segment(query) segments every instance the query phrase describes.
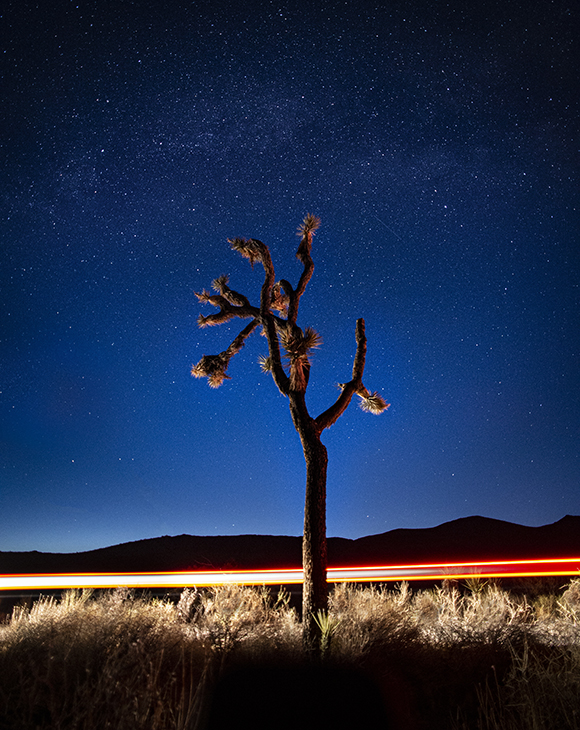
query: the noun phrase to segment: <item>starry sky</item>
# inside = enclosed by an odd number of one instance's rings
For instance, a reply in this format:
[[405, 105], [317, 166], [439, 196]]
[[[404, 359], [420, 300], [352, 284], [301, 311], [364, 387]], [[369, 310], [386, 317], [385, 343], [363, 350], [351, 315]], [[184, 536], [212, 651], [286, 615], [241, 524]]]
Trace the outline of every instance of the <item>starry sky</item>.
[[369, 343], [364, 382], [392, 405], [379, 417], [352, 406], [322, 437], [329, 451], [327, 534], [353, 538], [403, 527], [419, 528], [474, 514], [537, 526], [580, 512], [578, 162], [577, 8], [560, 0], [368, 2], [364, 0], [293, 2], [55, 0], [46, 6], [29, 0], [8, 0], [2, 18], [3, 127], [2, 131], [0, 321], [0, 550], [78, 551], [163, 535], [288, 534], [302, 533], [305, 466], [286, 400], [257, 363], [267, 344], [257, 331], [229, 365], [231, 379], [215, 391], [189, 373], [201, 356], [225, 350], [246, 321], [199, 330], [196, 317], [216, 311], [194, 297], [220, 274], [230, 274], [230, 285], [258, 304], [263, 273], [228, 247], [231, 236], [258, 238], [269, 246], [278, 277], [296, 284], [303, 268], [296, 259], [296, 228], [310, 211], [323, 220], [312, 246], [315, 272], [301, 303], [298, 324], [315, 328], [324, 341], [313, 357], [307, 403], [316, 416], [337, 398], [336, 384], [351, 378], [356, 318], [364, 316]]

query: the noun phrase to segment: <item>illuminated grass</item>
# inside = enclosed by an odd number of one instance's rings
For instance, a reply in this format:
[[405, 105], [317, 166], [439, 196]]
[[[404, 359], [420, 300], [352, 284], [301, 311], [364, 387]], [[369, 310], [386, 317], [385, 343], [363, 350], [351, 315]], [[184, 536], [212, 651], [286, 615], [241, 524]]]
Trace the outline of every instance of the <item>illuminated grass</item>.
[[[178, 601], [139, 598], [121, 589], [111, 592], [69, 592], [59, 601], [46, 597], [29, 608], [17, 608], [0, 630], [0, 729], [5, 730], [92, 728], [202, 729], [207, 726], [214, 691], [229, 671], [267, 666], [269, 674], [295, 667], [304, 674], [300, 621], [285, 596], [272, 597], [268, 590], [228, 585], [203, 591], [184, 589]], [[320, 616], [321, 623], [330, 627], [321, 669], [349, 668], [361, 672], [378, 687], [398, 727], [461, 730], [511, 730], [580, 728], [580, 580], [575, 580], [563, 591], [536, 594], [531, 588], [527, 593], [511, 594], [486, 581], [471, 581], [468, 587], [447, 584], [428, 591], [412, 591], [406, 583], [394, 589], [338, 585], [332, 592], [328, 616]]]

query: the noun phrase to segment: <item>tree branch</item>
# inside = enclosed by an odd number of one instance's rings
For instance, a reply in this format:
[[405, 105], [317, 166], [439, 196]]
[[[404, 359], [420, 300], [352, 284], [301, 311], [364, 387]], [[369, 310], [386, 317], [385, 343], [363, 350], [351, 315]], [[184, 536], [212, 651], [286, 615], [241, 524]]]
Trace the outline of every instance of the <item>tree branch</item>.
[[230, 358], [237, 354], [244, 345], [247, 338], [254, 330], [258, 326], [259, 322], [256, 318], [243, 329], [233, 341], [225, 352], [227, 353], [229, 358]]
[[276, 283], [272, 289], [271, 297], [270, 310], [276, 311], [287, 318], [288, 312], [288, 308], [290, 299], [287, 293], [285, 286], [290, 286], [287, 281], [282, 280]]
[[232, 248], [248, 259], [252, 265], [258, 260], [263, 265], [265, 274], [261, 291], [259, 317], [261, 323], [268, 342], [269, 352], [269, 362], [268, 367], [279, 390], [284, 395], [288, 396], [289, 384], [289, 379], [282, 365], [280, 350], [277, 332], [277, 327], [282, 330], [286, 327], [286, 322], [273, 314], [270, 310], [272, 302], [272, 294], [275, 283], [275, 273], [268, 247], [257, 239], [244, 239], [236, 238], [229, 241]]
[[217, 355], [211, 356], [204, 355], [196, 365], [192, 366], [191, 373], [194, 377], [207, 377], [210, 387], [216, 388], [220, 386], [225, 379], [230, 379], [226, 372], [231, 359], [244, 345], [247, 338], [259, 324], [259, 319], [253, 319], [238, 335], [226, 350]]
[[356, 348], [351, 381], [345, 384], [339, 384], [342, 391], [335, 403], [317, 417], [315, 423], [320, 432], [334, 424], [350, 404], [353, 395], [358, 394], [362, 399], [361, 408], [373, 413], [379, 413], [390, 407], [377, 392], [370, 394], [363, 384], [362, 379], [365, 365], [367, 344], [364, 319], [357, 319], [355, 334], [356, 342]]
[[304, 292], [308, 283], [312, 276], [314, 269], [314, 265], [311, 255], [312, 238], [320, 223], [320, 219], [312, 214], [308, 214], [299, 228], [297, 233], [302, 237], [297, 251], [296, 256], [302, 263], [304, 267], [303, 271], [296, 289], [292, 291], [285, 290], [289, 297], [288, 322], [292, 325], [296, 325], [297, 318], [300, 299]]
[[279, 390], [283, 395], [287, 396], [289, 389], [289, 379], [283, 368], [276, 325], [282, 326], [283, 321], [273, 315], [270, 310], [272, 302], [272, 293], [275, 283], [275, 271], [268, 248], [262, 243], [261, 261], [264, 268], [265, 276], [261, 291], [260, 306], [260, 317], [268, 343], [271, 374]]
[[352, 381], [362, 385], [362, 378], [366, 360], [367, 342], [364, 319], [361, 318], [356, 321], [355, 338], [357, 347], [353, 364]]
[[243, 295], [229, 288], [228, 284], [229, 278], [227, 275], [221, 275], [212, 282], [212, 288], [216, 291], [231, 304], [236, 306], [247, 307], [251, 307], [249, 300]]
[[[225, 294], [212, 295], [205, 290], [200, 293], [194, 292], [199, 301], [203, 303], [209, 303], [219, 308], [221, 312], [214, 314], [205, 316], [200, 314], [197, 321], [200, 328], [221, 324], [230, 320], [235, 317], [246, 318], [259, 316], [259, 311], [256, 307], [252, 307], [246, 298], [228, 289]], [[230, 298], [230, 293], [232, 299], [242, 303], [239, 307], [231, 303]], [[213, 285], [215, 285], [220, 280], [216, 280]]]

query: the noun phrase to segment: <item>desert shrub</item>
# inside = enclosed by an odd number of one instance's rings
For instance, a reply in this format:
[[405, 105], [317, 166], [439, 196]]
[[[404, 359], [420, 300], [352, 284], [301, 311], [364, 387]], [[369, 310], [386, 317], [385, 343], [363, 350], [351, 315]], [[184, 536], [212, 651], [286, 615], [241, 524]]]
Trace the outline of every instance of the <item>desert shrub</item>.
[[509, 668], [500, 679], [494, 674], [488, 676], [485, 682], [477, 688], [478, 703], [477, 715], [466, 720], [463, 708], [458, 712], [459, 720], [454, 726], [457, 730], [567, 730], [580, 730], [580, 647], [576, 645], [567, 648], [524, 645], [512, 651], [512, 660]]
[[558, 597], [554, 594], [541, 594], [531, 599], [531, 605], [534, 615], [539, 621], [551, 619], [557, 612], [558, 608]]
[[138, 600], [129, 595], [114, 593], [93, 601], [89, 592], [69, 592], [61, 600], [41, 599], [30, 609], [16, 609], [9, 625], [2, 628], [0, 650], [0, 729], [52, 728], [145, 727], [150, 728], [179, 727], [187, 718], [193, 705], [198, 682], [203, 673], [205, 659], [202, 646], [193, 633], [184, 631], [172, 606], [166, 602]]
[[397, 648], [407, 647], [418, 639], [418, 632], [412, 620], [410, 611], [411, 595], [407, 584], [403, 583], [395, 591], [369, 586], [363, 588], [348, 584], [338, 584], [331, 593], [329, 603], [329, 615], [336, 627], [333, 633], [331, 650], [334, 657], [343, 657], [353, 660], [364, 656], [374, 650], [393, 651]]
[[539, 603], [534, 603], [536, 620], [531, 631], [531, 637], [537, 642], [543, 645], [555, 647], [567, 647], [580, 645], [580, 579], [573, 579], [558, 595], [544, 596]]
[[[332, 656], [356, 661], [373, 672], [386, 686], [385, 695], [405, 700], [407, 716], [411, 719], [413, 707], [425, 727], [450, 727], [452, 716], [461, 717], [465, 729], [483, 718], [491, 699], [481, 688], [495, 686], [513, 686], [511, 698], [517, 695], [518, 682], [524, 683], [523, 675], [514, 669], [522, 652], [539, 659], [542, 650], [546, 651], [555, 644], [567, 646], [577, 641], [574, 587], [560, 599], [552, 597], [552, 611], [538, 612], [523, 594], [513, 596], [492, 583], [476, 583], [463, 593], [455, 584], [448, 583], [441, 587], [414, 592], [404, 583], [395, 590], [385, 588], [338, 586], [331, 595], [331, 615], [340, 621], [332, 642]], [[573, 693], [566, 690], [566, 704], [570, 704]], [[563, 677], [551, 673], [556, 685]], [[497, 702], [503, 703], [503, 693]]]
[[[205, 730], [212, 696], [228, 677], [268, 676], [276, 669], [289, 677], [308, 676], [310, 659], [303, 654], [300, 622], [286, 595], [272, 596], [268, 590], [231, 585], [203, 590], [185, 589], [176, 601], [138, 597], [124, 589], [98, 593], [71, 591], [58, 600], [45, 597], [29, 607], [15, 608], [9, 621], [0, 626], [0, 730], [88, 730], [110, 728], [161, 730]], [[435, 589], [412, 591], [408, 584], [389, 587], [338, 585], [331, 591], [329, 613], [317, 617], [326, 634], [325, 651], [313, 676], [368, 677], [377, 687], [400, 727], [421, 730], [500, 730], [578, 728], [580, 687], [580, 580], [576, 579], [556, 594], [535, 594], [529, 601], [521, 590], [515, 595], [482, 581], [466, 587], [447, 583]]]
[[487, 584], [482, 589], [463, 595], [455, 587], [449, 590], [435, 589], [422, 598], [418, 596], [416, 603], [423, 601], [430, 595], [436, 609], [430, 613], [431, 620], [427, 622], [424, 610], [417, 616], [422, 636], [426, 641], [446, 645], [459, 645], [488, 644], [503, 645], [510, 641], [517, 641], [520, 636], [525, 635], [531, 616], [531, 609], [525, 599], [516, 600], [503, 590], [492, 584]]
[[576, 578], [571, 581], [562, 595], [561, 602], [574, 616], [576, 620], [580, 621], [580, 579]]
[[301, 651], [301, 627], [295, 611], [289, 607], [287, 597], [281, 592], [274, 601], [269, 590], [231, 584], [211, 588], [201, 593], [191, 624], [192, 630], [214, 661], [219, 662], [219, 671], [235, 662], [265, 659], [275, 653], [294, 654]]

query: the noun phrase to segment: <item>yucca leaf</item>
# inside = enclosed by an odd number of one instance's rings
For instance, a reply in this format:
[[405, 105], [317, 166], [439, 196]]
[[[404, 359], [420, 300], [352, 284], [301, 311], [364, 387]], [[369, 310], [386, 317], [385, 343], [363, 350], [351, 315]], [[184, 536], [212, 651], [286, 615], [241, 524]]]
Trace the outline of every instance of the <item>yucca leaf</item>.
[[321, 221], [318, 217], [313, 214], [307, 214], [302, 222], [298, 228], [297, 235], [302, 237], [307, 235], [312, 234], [319, 228]]
[[224, 274], [216, 278], [212, 283], [212, 288], [219, 293], [223, 295], [223, 289], [227, 286], [229, 279], [228, 275]]
[[322, 343], [322, 339], [320, 335], [315, 330], [310, 327], [307, 327], [304, 332], [303, 339], [303, 344], [306, 352], [312, 349], [320, 347]]
[[191, 368], [191, 375], [198, 378], [207, 377], [210, 387], [215, 388], [219, 387], [225, 379], [230, 379], [226, 372], [229, 360], [220, 355], [209, 356], [204, 355], [198, 363]]
[[205, 316], [201, 314], [200, 314], [197, 319], [197, 324], [199, 328], [203, 328], [209, 326], [210, 326], [211, 323], [207, 321], [209, 319], [209, 315]]
[[272, 372], [272, 360], [270, 356], [259, 356], [258, 361], [263, 372]]
[[376, 392], [375, 392], [366, 397], [361, 395], [361, 401], [360, 406], [362, 410], [375, 414], [379, 414], [387, 409], [390, 405]]
[[280, 341], [288, 357], [292, 359], [305, 357], [309, 351], [320, 346], [323, 340], [316, 331], [309, 327], [305, 331], [295, 330], [293, 332], [283, 331], [280, 334]]
[[208, 291], [204, 289], [201, 293], [194, 292], [195, 295], [200, 303], [211, 303], [212, 295]]
[[264, 245], [260, 242], [254, 239], [249, 239], [236, 238], [232, 239], [228, 239], [232, 249], [239, 252], [244, 257], [248, 259], [253, 268], [255, 261], [262, 261], [262, 250]]

